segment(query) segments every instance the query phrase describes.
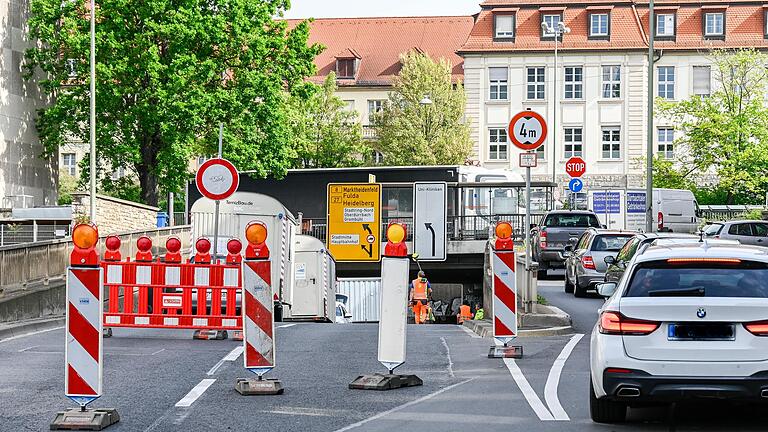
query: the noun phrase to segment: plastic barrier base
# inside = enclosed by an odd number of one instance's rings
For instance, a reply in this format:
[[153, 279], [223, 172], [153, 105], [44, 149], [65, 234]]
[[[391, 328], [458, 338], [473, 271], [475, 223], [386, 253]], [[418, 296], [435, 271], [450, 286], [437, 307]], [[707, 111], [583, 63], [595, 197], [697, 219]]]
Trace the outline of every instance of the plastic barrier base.
[[115, 423], [119, 422], [120, 418], [116, 409], [87, 409], [83, 411], [79, 408], [72, 408], [58, 413], [53, 421], [50, 425], [50, 430], [87, 430], [100, 431]]
[[386, 375], [377, 373], [377, 374], [366, 375], [360, 376], [354, 380], [349, 385], [349, 389], [374, 390], [379, 390], [379, 391], [395, 389], [403, 387], [419, 386], [423, 385], [423, 381], [415, 375], [402, 375], [390, 374]]
[[193, 339], [200, 340], [224, 340], [228, 338], [228, 334], [226, 330], [196, 330], [193, 335]]
[[497, 346], [493, 345], [495, 346], [491, 346], [488, 354], [488, 358], [508, 358], [519, 359], [523, 357], [523, 346]]
[[235, 387], [236, 391], [242, 395], [276, 395], [281, 394], [285, 391], [281, 383], [278, 379], [239, 378], [236, 383]]

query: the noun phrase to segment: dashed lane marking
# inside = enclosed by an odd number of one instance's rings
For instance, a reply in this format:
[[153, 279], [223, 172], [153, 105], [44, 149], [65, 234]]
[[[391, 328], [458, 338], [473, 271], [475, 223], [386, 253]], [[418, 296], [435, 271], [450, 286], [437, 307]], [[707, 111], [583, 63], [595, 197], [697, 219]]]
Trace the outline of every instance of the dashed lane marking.
[[244, 345], [238, 345], [229, 353], [212, 367], [207, 373], [208, 377], [214, 375], [223, 364], [228, 361], [230, 362], [234, 361], [243, 353], [244, 349]]
[[470, 337], [475, 338], [481, 338], [481, 336], [472, 331], [466, 327], [462, 325], [460, 328], [467, 333]]
[[186, 395], [179, 401], [175, 405], [175, 407], [188, 407], [192, 405], [217, 379], [204, 379], [199, 383]]

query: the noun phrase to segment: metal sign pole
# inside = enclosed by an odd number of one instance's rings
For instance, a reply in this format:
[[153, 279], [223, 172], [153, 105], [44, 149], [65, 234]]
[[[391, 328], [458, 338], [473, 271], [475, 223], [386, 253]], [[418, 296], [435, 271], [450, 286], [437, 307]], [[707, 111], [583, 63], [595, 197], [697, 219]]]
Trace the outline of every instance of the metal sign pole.
[[525, 230], [525, 247], [526, 251], [525, 268], [526, 272], [530, 272], [532, 247], [531, 242], [531, 227], [530, 229], [531, 221], [531, 200], [530, 196], [531, 192], [531, 168], [526, 166], [526, 182], [525, 187], [526, 193], [526, 197]]
[[[220, 204], [220, 200], [216, 200], [215, 203], [214, 230], [213, 253], [213, 261], [214, 263], [218, 262], [218, 242], [219, 224]], [[220, 123], [219, 127], [218, 148], [218, 158], [221, 159], [222, 158], [223, 136], [223, 123]]]

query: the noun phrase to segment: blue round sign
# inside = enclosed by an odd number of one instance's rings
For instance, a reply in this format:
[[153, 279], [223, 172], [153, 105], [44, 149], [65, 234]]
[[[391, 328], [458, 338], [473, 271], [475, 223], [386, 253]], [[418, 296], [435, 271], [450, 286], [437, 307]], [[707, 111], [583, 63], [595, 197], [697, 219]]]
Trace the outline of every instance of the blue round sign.
[[580, 192], [583, 188], [583, 184], [584, 185], [582, 180], [578, 178], [574, 178], [570, 180], [569, 185], [569, 190], [572, 192], [576, 193]]

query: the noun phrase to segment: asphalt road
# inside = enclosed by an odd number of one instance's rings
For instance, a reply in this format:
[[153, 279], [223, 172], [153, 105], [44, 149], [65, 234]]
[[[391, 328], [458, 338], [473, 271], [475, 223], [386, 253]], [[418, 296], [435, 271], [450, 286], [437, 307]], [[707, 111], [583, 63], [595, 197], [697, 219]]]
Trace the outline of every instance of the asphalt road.
[[[341, 325], [304, 323], [293, 325], [281, 323], [276, 335], [278, 367], [267, 376], [280, 378], [287, 390], [280, 396], [240, 396], [234, 389], [235, 379], [246, 376], [238, 343], [231, 341], [192, 341], [190, 331], [140, 330], [115, 329], [114, 337], [105, 340], [104, 396], [93, 403], [94, 407], [117, 407], [122, 421], [107, 430], [122, 431], [225, 431], [229, 430], [288, 431], [403, 431], [436, 432], [472, 430], [495, 431], [525, 430], [530, 431], [725, 431], [768, 430], [768, 411], [761, 407], [742, 407], [713, 403], [631, 410], [629, 423], [609, 426], [591, 423], [588, 413], [588, 339], [602, 300], [598, 298], [577, 299], [563, 293], [562, 281], [550, 280], [540, 282], [540, 292], [551, 302], [572, 314], [576, 334], [555, 337], [518, 339], [526, 356], [520, 360], [487, 359], [490, 340], [482, 339], [455, 325], [408, 326], [408, 362], [397, 372], [418, 374], [424, 381], [424, 386], [384, 392], [349, 390], [346, 385], [360, 374], [385, 371], [376, 360], [377, 326], [364, 324]], [[47, 430], [56, 411], [73, 406], [63, 395], [63, 330], [59, 329], [0, 342], [0, 431]], [[206, 387], [197, 398], [186, 397], [192, 389]]]

